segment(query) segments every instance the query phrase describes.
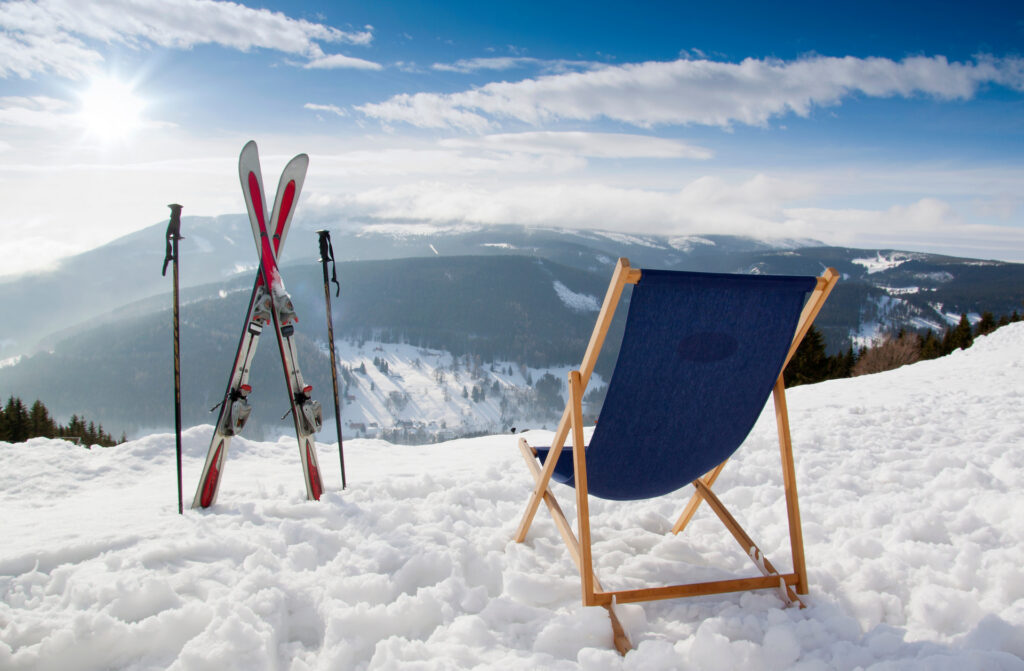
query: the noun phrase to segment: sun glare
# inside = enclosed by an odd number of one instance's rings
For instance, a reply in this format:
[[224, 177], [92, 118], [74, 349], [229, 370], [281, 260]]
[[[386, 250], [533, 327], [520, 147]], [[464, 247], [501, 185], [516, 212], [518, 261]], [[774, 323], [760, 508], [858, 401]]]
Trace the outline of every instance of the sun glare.
[[87, 133], [103, 142], [110, 142], [125, 139], [142, 125], [142, 113], [145, 106], [143, 102], [135, 93], [131, 84], [112, 77], [104, 77], [93, 80], [88, 89], [81, 94], [80, 120]]

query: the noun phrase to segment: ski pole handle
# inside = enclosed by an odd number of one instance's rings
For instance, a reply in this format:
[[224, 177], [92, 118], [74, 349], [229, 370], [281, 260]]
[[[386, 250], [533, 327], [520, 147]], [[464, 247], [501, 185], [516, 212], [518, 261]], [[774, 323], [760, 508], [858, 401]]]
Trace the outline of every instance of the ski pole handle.
[[171, 210], [171, 215], [165, 236], [166, 240], [166, 245], [165, 258], [163, 263], [162, 276], [166, 276], [167, 267], [169, 262], [176, 260], [176, 253], [173, 247], [173, 241], [184, 239], [180, 235], [180, 221], [181, 211], [183, 206], [179, 204], [172, 204], [168, 206]]
[[336, 296], [340, 294], [340, 285], [337, 279], [336, 270], [336, 266], [330, 236], [330, 232], [326, 230], [317, 231], [319, 238], [320, 261], [323, 265], [323, 276], [325, 287], [328, 282], [327, 264], [330, 263], [332, 267], [331, 277], [330, 279], [336, 286]]

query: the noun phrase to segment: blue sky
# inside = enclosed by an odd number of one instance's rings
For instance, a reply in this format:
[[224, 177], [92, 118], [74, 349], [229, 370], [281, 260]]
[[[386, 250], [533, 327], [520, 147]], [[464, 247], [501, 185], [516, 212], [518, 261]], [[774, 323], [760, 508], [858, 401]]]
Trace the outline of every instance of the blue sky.
[[817, 239], [828, 244], [893, 248], [1024, 261], [1024, 6], [1019, 3], [769, 3], [607, 2], [487, 3], [476, 2], [228, 3], [209, 0], [9, 0], [0, 2], [0, 195], [3, 199], [0, 275], [33, 270], [166, 218], [166, 202], [182, 202], [188, 215], [213, 215], [244, 211], [234, 165], [243, 142], [258, 140], [269, 180], [294, 153], [310, 153], [310, 173], [298, 215], [352, 227], [394, 221], [430, 224], [518, 223], [678, 235], [716, 233]]

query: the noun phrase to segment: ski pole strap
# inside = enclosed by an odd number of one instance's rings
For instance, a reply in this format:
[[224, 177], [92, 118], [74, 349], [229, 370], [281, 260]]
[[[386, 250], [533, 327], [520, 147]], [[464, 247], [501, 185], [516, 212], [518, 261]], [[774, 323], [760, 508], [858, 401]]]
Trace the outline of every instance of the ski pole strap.
[[171, 210], [171, 216], [165, 236], [166, 240], [166, 245], [165, 258], [163, 263], [162, 276], [166, 275], [167, 266], [169, 262], [176, 260], [173, 245], [173, 241], [183, 239], [180, 235], [180, 217], [182, 205], [176, 204], [172, 204], [168, 206]]
[[336, 286], [336, 296], [340, 296], [340, 285], [337, 279], [336, 270], [336, 265], [330, 237], [330, 232], [326, 230], [317, 231], [319, 238], [320, 260], [324, 265], [326, 271], [326, 265], [329, 261], [331, 265], [331, 280]]

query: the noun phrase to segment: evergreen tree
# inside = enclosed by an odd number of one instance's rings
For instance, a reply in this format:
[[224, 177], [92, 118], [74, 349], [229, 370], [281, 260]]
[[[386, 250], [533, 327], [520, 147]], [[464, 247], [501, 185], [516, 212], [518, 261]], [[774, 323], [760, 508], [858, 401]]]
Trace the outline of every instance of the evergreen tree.
[[964, 349], [969, 347], [973, 342], [972, 328], [968, 319], [966, 313], [962, 313], [959, 323], [955, 328], [947, 332], [947, 336], [944, 339], [944, 348], [947, 353], [951, 352], [955, 349]]
[[29, 412], [29, 422], [30, 432], [33, 437], [38, 436], [52, 438], [56, 436], [56, 424], [50, 417], [47, 409], [38, 398], [33, 404]]
[[833, 379], [850, 377], [853, 368], [857, 360], [857, 355], [851, 344], [845, 353], [841, 353], [829, 358], [828, 375], [828, 379]]
[[942, 341], [937, 337], [934, 331], [929, 330], [921, 340], [920, 353], [921, 359], [925, 360], [938, 358], [944, 354]]
[[784, 372], [784, 379], [787, 387], [818, 382], [827, 379], [829, 375], [829, 360], [825, 350], [824, 341], [819, 331], [812, 324]]
[[541, 407], [550, 408], [564, 407], [565, 401], [561, 394], [561, 385], [558, 379], [550, 373], [544, 373], [546, 374], [537, 380], [535, 387], [536, 394]]
[[994, 317], [991, 312], [986, 311], [982, 313], [981, 318], [975, 328], [975, 336], [985, 335], [990, 333], [996, 329], [997, 325]]
[[4, 409], [5, 422], [6, 428], [6, 440], [9, 442], [22, 442], [26, 440], [30, 437], [29, 433], [30, 423], [29, 414], [20, 398], [11, 396], [8, 401]]

